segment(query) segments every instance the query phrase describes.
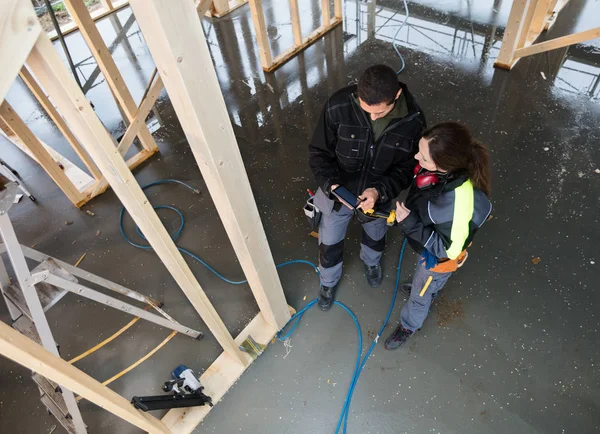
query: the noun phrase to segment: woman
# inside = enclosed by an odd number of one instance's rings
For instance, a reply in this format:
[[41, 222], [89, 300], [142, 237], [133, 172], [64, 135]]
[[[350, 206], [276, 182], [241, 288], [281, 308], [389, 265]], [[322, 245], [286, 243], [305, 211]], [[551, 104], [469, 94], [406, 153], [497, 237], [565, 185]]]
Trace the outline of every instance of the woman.
[[412, 248], [421, 255], [411, 285], [403, 285], [403, 290], [410, 293], [409, 300], [402, 310], [400, 324], [385, 343], [385, 348], [389, 350], [401, 347], [414, 332], [420, 328], [428, 314], [432, 301], [458, 267], [462, 266], [467, 257], [466, 250], [478, 229], [489, 217], [492, 207], [488, 198], [490, 191], [490, 180], [487, 149], [473, 138], [467, 128], [455, 122], [444, 122], [436, 125], [424, 132], [419, 144], [419, 151], [415, 157], [418, 161], [414, 178], [405, 203], [396, 203], [396, 218]]

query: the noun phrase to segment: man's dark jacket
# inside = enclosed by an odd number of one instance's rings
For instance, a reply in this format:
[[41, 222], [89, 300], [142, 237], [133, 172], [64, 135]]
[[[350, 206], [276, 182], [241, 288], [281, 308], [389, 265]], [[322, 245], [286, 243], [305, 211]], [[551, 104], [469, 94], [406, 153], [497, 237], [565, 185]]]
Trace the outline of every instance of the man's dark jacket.
[[392, 119], [377, 141], [374, 141], [373, 133], [368, 116], [355, 101], [357, 85], [343, 88], [330, 97], [324, 107], [309, 147], [309, 165], [320, 187], [326, 194], [330, 194], [330, 187], [335, 184], [342, 185], [357, 195], [361, 194], [366, 188], [373, 187], [379, 192], [378, 207], [389, 206], [391, 201], [410, 185], [416, 163], [414, 156], [418, 150], [418, 143], [426, 124], [424, 115], [404, 83], [400, 83], [408, 110], [408, 116]]

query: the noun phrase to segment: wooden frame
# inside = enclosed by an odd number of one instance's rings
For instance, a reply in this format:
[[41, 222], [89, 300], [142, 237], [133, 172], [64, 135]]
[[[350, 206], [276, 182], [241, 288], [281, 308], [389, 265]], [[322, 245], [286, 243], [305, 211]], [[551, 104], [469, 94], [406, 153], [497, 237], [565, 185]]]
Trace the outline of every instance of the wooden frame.
[[[67, 125], [31, 72], [24, 66], [19, 74], [32, 93], [53, 121], [90, 172], [92, 177], [80, 170], [69, 161], [35, 137], [18, 116], [10, 107], [3, 111], [5, 115], [10, 113], [10, 117], [3, 120], [8, 124], [9, 130], [4, 132], [8, 139], [38, 162], [57, 184], [76, 207], [80, 207], [106, 190], [109, 185], [89, 156]], [[144, 149], [138, 152], [127, 161], [129, 169], [133, 169], [158, 152], [158, 148], [146, 125], [145, 120], [159, 95], [163, 87], [160, 77], [154, 81], [155, 73], [152, 77], [140, 105], [136, 105], [126, 85], [83, 0], [64, 0], [66, 5], [96, 60], [99, 69], [103, 74], [128, 127], [117, 149], [124, 157], [137, 135]], [[65, 177], [57, 173], [57, 162], [65, 168]], [[111, 8], [114, 4], [109, 0], [103, 0]], [[51, 153], [51, 160], [46, 154]], [[56, 163], [50, 163], [53, 158]]]
[[600, 37], [600, 27], [538, 43], [534, 43], [541, 33], [551, 27], [555, 21], [560, 11], [567, 4], [568, 0], [514, 0], [505, 30], [500, 52], [494, 66], [510, 70], [517, 63], [520, 58], [579, 43]]
[[311, 45], [342, 22], [342, 0], [334, 0], [334, 17], [332, 21], [330, 14], [330, 7], [329, 0], [321, 0], [322, 25], [304, 38], [302, 36], [298, 6], [298, 0], [289, 0], [293, 34], [294, 34], [294, 46], [273, 59], [266, 28], [262, 4], [262, 0], [249, 0], [259, 51], [262, 67], [265, 72], [270, 72], [276, 69], [291, 59], [297, 54]]
[[[192, 150], [260, 309], [259, 313], [234, 340], [188, 266], [109, 135], [37, 22], [30, 22], [34, 11], [29, 0], [0, 0], [0, 10], [9, 12], [0, 17], [0, 54], [19, 52], [24, 54], [7, 59], [0, 77], [0, 104], [3, 100], [9, 85], [21, 69], [23, 60], [80, 142], [92, 161], [119, 198], [152, 247], [224, 350], [201, 378], [207, 392], [216, 403], [254, 360], [251, 356], [238, 350], [239, 345], [250, 335], [261, 344], [268, 344], [278, 329], [284, 326], [291, 316], [279, 279], [239, 150], [200, 22], [195, 16], [195, 5], [191, 2], [171, 2], [167, 0], [133, 0], [131, 4]], [[172, 410], [160, 421], [136, 410], [126, 401], [78, 370], [0, 323], [0, 353], [32, 369], [145, 430], [158, 433], [190, 433], [211, 407]], [[150, 85], [148, 98], [159, 85], [158, 80]], [[141, 112], [132, 115], [132, 126]], [[26, 39], [22, 37], [23, 32], [32, 32]]]
[[[93, 21], [97, 21], [129, 5], [129, 0], [119, 0], [115, 1], [111, 0], [100, 0], [104, 7], [104, 8], [91, 12], [91, 16]], [[73, 22], [66, 24], [60, 28], [62, 34], [66, 35], [75, 31], [80, 28], [74, 20]], [[57, 33], [54, 30], [48, 33], [48, 35], [52, 41], [56, 40], [58, 37]]]

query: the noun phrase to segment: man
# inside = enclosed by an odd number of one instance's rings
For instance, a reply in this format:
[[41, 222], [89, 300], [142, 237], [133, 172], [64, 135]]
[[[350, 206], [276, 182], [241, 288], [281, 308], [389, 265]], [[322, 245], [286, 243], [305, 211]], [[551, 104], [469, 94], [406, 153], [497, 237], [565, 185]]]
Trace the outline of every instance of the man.
[[[321, 285], [318, 298], [319, 307], [325, 311], [331, 308], [342, 272], [344, 237], [353, 211], [334, 199], [331, 190], [340, 185], [357, 195], [361, 201], [359, 207], [363, 210], [376, 208], [390, 210], [393, 199], [412, 182], [415, 163], [414, 157], [425, 125], [425, 118], [405, 84], [399, 82], [394, 70], [382, 64], [367, 68], [357, 84], [341, 89], [328, 99], [325, 105], [309, 146], [309, 165], [319, 185], [314, 202], [322, 213], [319, 229], [319, 263]], [[371, 287], [378, 288], [382, 280], [382, 271], [380, 261], [385, 245], [385, 236], [388, 228], [384, 219], [375, 219], [362, 224], [361, 257], [366, 267], [366, 278]]]

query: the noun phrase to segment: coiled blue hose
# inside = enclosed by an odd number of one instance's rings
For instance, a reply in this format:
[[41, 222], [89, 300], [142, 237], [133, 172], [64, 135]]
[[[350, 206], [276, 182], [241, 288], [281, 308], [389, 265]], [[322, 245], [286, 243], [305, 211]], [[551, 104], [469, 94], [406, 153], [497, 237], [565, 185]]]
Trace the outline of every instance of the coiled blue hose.
[[[358, 320], [354, 313], [344, 304], [336, 300], [334, 304], [345, 310], [352, 318], [356, 326], [358, 337], [358, 343], [357, 358], [353, 376], [345, 399], [343, 408], [339, 418], [335, 433], [339, 433], [343, 423], [343, 433], [346, 433], [351, 400], [360, 375], [380, 337], [388, 323], [392, 313], [400, 284], [401, 269], [406, 243], [406, 238], [402, 245], [399, 257], [394, 292], [386, 317], [379, 332], [363, 357], [362, 350], [363, 341], [361, 328]], [[317, 303], [317, 299], [310, 302], [303, 308], [292, 316], [286, 324], [277, 334], [277, 338], [281, 341], [288, 339], [295, 331], [303, 315]], [[200, 263], [220, 279], [232, 285], [246, 284], [248, 280], [233, 281], [224, 277], [207, 263], [194, 254], [183, 248], [177, 247], [179, 251], [189, 256]], [[179, 217], [181, 221], [179, 228], [171, 237], [175, 241], [181, 234], [185, 225], [185, 220], [181, 211], [175, 207], [163, 205], [157, 205], [153, 209], [168, 209], [174, 211]], [[120, 211], [120, 231], [125, 240], [134, 247], [146, 250], [151, 250], [152, 246], [135, 243], [125, 234], [123, 223], [125, 212], [125, 206]], [[198, 190], [183, 182], [173, 179], [166, 179], [153, 182], [142, 187], [142, 190], [158, 185], [172, 183], [179, 184], [198, 194]], [[277, 269], [293, 264], [303, 264], [310, 265], [318, 273], [318, 266], [306, 260], [293, 260], [276, 265]], [[136, 230], [141, 239], [146, 239], [136, 225]], [[291, 328], [286, 334], [282, 335], [289, 324], [293, 324]]]

